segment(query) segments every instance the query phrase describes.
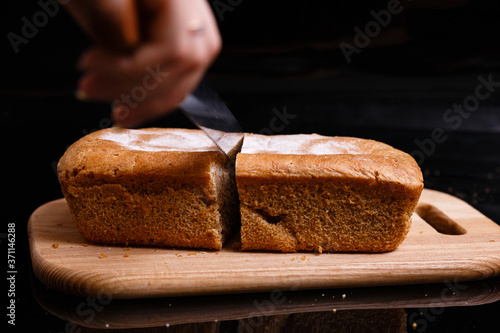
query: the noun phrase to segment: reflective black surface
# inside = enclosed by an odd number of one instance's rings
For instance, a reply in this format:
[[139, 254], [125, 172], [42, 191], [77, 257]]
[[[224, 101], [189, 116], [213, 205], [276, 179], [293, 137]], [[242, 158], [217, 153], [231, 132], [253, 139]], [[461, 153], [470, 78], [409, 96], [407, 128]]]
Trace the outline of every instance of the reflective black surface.
[[[339, 46], [342, 36], [355, 34], [354, 27], [364, 28], [366, 23], [374, 20], [369, 2], [352, 3], [348, 1], [276, 2], [233, 1], [231, 7], [218, 17], [225, 42], [225, 49], [209, 73], [207, 80], [228, 105], [245, 131], [268, 134], [309, 133], [355, 136], [383, 141], [412, 154], [418, 161], [424, 174], [426, 187], [450, 193], [464, 200], [496, 222], [500, 224], [500, 74], [498, 9], [492, 3], [473, 1], [468, 5], [441, 9], [414, 9], [393, 17], [395, 30], [380, 44], [372, 43], [353, 55], [350, 63]], [[72, 96], [78, 75], [74, 63], [88, 42], [62, 10], [15, 52], [8, 38], [3, 39], [2, 52], [6, 57], [1, 70], [0, 128], [3, 146], [2, 163], [3, 186], [1, 243], [4, 257], [8, 250], [8, 223], [15, 224], [15, 297], [6, 296], [11, 284], [3, 292], [5, 311], [11, 299], [15, 299], [15, 326], [9, 326], [9, 332], [30, 328], [42, 332], [81, 332], [130, 327], [143, 332], [168, 330], [233, 332], [270, 331], [309, 331], [313, 326], [320, 331], [382, 331], [381, 324], [389, 331], [398, 331], [401, 319], [409, 332], [495, 332], [500, 329], [498, 318], [500, 308], [498, 279], [467, 283], [448, 281], [435, 285], [312, 291], [285, 291], [277, 297], [269, 293], [132, 301], [81, 299], [48, 290], [32, 275], [26, 227], [31, 212], [43, 203], [62, 197], [54, 168], [68, 145], [94, 130], [111, 126], [108, 105], [77, 102]], [[25, 1], [16, 7], [2, 12], [2, 35], [21, 31], [24, 17], [30, 19], [41, 9], [36, 2]], [[157, 121], [149, 126], [194, 127], [180, 112]], [[379, 2], [376, 12], [387, 8], [387, 3]]]

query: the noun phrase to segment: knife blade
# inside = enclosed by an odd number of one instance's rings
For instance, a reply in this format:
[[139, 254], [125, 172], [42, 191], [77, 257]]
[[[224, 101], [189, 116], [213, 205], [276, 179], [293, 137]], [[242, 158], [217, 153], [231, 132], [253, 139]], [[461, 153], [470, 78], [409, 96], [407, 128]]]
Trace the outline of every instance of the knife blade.
[[233, 157], [241, 145], [243, 138], [242, 128], [234, 116], [216, 92], [209, 87], [203, 80], [197, 88], [180, 103], [179, 108], [197, 127], [204, 131], [227, 156]]

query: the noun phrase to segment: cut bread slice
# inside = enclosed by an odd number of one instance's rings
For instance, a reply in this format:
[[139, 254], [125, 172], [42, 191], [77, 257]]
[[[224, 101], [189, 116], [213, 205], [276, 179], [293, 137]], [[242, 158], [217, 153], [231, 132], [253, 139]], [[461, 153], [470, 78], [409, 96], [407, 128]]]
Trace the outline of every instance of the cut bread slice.
[[241, 219], [241, 244], [243, 250], [267, 250], [287, 252], [304, 251], [361, 252], [382, 252], [394, 250], [404, 239], [410, 228], [411, 218], [423, 188], [422, 174], [418, 165], [411, 156], [388, 145], [376, 141], [345, 137], [328, 137], [317, 135], [286, 135], [268, 136], [246, 133], [242, 149], [236, 159], [236, 179], [240, 203]]
[[134, 130], [112, 128], [95, 132], [81, 139], [68, 148], [58, 164], [58, 174], [60, 183], [77, 228], [84, 238], [91, 242], [110, 244], [213, 249], [220, 250], [224, 242], [239, 226], [238, 202], [234, 178], [234, 160], [228, 158], [201, 130], [173, 129], [161, 129], [157, 128]]

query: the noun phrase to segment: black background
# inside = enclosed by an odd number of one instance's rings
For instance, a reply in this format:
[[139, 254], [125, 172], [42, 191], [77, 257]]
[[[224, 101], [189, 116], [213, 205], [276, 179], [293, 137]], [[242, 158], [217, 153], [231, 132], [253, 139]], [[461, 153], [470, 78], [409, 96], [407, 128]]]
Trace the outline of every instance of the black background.
[[[247, 132], [258, 132], [270, 127], [274, 108], [296, 116], [276, 134], [307, 133], [355, 136], [383, 141], [409, 153], [421, 149], [416, 142], [426, 142], [435, 128], [443, 128], [447, 137], [446, 142], [435, 144], [433, 151], [420, 162], [426, 187], [450, 193], [468, 202], [494, 221], [500, 222], [500, 92], [496, 91], [454, 130], [443, 118], [445, 111], [474, 93], [480, 75], [500, 82], [499, 34], [500, 30], [499, 11], [492, 2], [476, 1], [454, 8], [412, 8], [394, 17], [391, 26], [405, 32], [406, 40], [394, 40], [383, 46], [372, 45], [353, 55], [349, 65], [338, 46], [340, 37], [351, 34], [355, 25], [361, 28], [371, 20], [370, 10], [385, 9], [385, 2], [357, 1], [275, 1], [271, 2], [242, 0], [217, 17], [224, 42], [223, 52], [206, 77], [228, 105]], [[8, 33], [22, 34], [23, 16], [30, 20], [42, 7], [35, 1], [18, 1], [1, 10], [2, 61], [0, 87], [0, 132], [3, 145], [1, 162], [2, 174], [6, 184], [1, 213], [1, 243], [5, 252], [7, 223], [16, 223], [16, 264], [18, 273], [16, 283], [16, 328], [33, 327], [42, 332], [62, 332], [67, 322], [47, 312], [33, 297], [32, 285], [38, 283], [32, 273], [26, 230], [28, 218], [34, 209], [44, 203], [62, 196], [55, 172], [55, 165], [67, 146], [91, 131], [110, 126], [109, 105], [78, 102], [73, 96], [79, 74], [75, 65], [80, 54], [90, 43], [62, 9], [15, 53], [8, 37]], [[449, 308], [427, 327], [427, 331], [486, 331], [486, 327], [499, 328], [497, 317], [500, 305], [499, 301], [487, 305]], [[179, 113], [155, 121], [149, 126], [192, 127]], [[227, 322], [220, 327], [227, 331], [236, 330], [237, 322]]]

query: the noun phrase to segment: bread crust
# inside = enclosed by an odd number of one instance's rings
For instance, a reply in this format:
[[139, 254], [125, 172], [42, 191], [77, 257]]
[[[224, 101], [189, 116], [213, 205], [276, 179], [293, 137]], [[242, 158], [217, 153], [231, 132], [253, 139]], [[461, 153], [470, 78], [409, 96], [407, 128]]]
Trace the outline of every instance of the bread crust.
[[81, 139], [68, 148], [58, 164], [59, 181], [78, 230], [88, 241], [109, 244], [221, 249], [224, 241], [237, 226], [241, 215], [241, 242], [243, 250], [364, 252], [382, 252], [394, 250], [404, 239], [410, 228], [412, 215], [423, 188], [422, 174], [415, 160], [409, 155], [388, 145], [376, 141], [345, 137], [327, 137], [316, 135], [266, 136], [246, 133], [242, 150], [236, 157], [236, 177], [234, 177], [234, 162], [221, 152], [215, 144], [199, 130], [167, 129], [129, 130], [112, 128], [95, 132]]
[[[248, 133], [245, 137], [245, 143], [237, 159], [237, 174], [239, 181], [244, 182], [248, 179], [252, 181], [256, 179], [275, 181], [287, 181], [291, 179], [304, 180], [319, 178], [330, 178], [335, 177], [385, 181], [398, 181], [408, 186], [421, 188], [423, 181], [422, 174], [416, 161], [408, 154], [383, 143], [372, 140], [348, 137], [325, 137], [317, 135], [310, 135], [308, 142], [300, 147], [292, 154], [274, 151], [272, 146], [265, 150], [252, 149], [247, 147], [260, 140], [268, 140], [268, 137]], [[333, 142], [339, 146], [356, 147], [351, 152], [348, 148], [330, 152], [326, 151], [322, 154], [312, 154], [310, 148], [318, 143]], [[294, 141], [295, 135], [279, 136], [286, 140]]]
[[[69, 147], [58, 163], [58, 177], [76, 226], [84, 238], [91, 242], [113, 244], [220, 249], [224, 240], [236, 227], [235, 208], [236, 189], [231, 174], [233, 170], [232, 163], [204, 133], [198, 130], [160, 129], [129, 130], [112, 128], [95, 132], [79, 140]], [[194, 140], [192, 148], [183, 149], [182, 139]], [[134, 140], [128, 140], [132, 135]]]
[[[82, 138], [69, 147], [58, 163], [58, 176], [73, 181], [84, 182], [86, 178], [105, 181], [114, 181], [129, 177], [143, 177], [145, 181], [151, 179], [187, 181], [199, 182], [210, 178], [210, 164], [215, 163], [223, 163], [227, 158], [207, 136], [205, 139], [204, 146], [195, 151], [184, 150], [180, 148], [176, 150], [159, 150], [154, 151], [136, 150], [110, 140], [102, 139], [103, 135], [109, 133], [125, 133], [130, 130], [115, 128], [111, 128], [92, 133]], [[171, 131], [169, 129], [151, 128], [143, 131], [160, 136]], [[181, 131], [188, 135], [204, 136], [203, 131], [187, 129], [183, 130], [175, 129], [176, 133]]]
[[[243, 148], [236, 160], [236, 178], [240, 200], [242, 221], [242, 248], [248, 250], [269, 250], [287, 252], [299, 251], [372, 252], [382, 252], [394, 250], [404, 239], [410, 228], [411, 218], [423, 188], [422, 174], [415, 160], [409, 155], [388, 145], [376, 141], [345, 137], [325, 137], [317, 135], [283, 136], [268, 137], [252, 134], [245, 137]], [[299, 142], [287, 148], [282, 142]], [[317, 145], [322, 145], [321, 149], [316, 149]]]

